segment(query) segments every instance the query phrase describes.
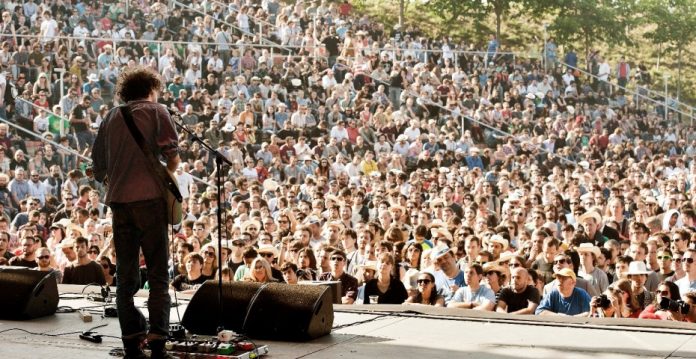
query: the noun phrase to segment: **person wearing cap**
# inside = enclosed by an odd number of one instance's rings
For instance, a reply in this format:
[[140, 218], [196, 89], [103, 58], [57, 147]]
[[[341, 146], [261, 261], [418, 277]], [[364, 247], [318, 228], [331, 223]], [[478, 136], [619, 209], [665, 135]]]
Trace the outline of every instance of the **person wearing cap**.
[[696, 250], [690, 248], [684, 253], [681, 264], [683, 269], [686, 274], [683, 278], [680, 279], [675, 282], [679, 288], [680, 292], [682, 295], [687, 293], [696, 291], [696, 263], [693, 262], [696, 258]]
[[563, 268], [554, 274], [559, 283], [558, 287], [552, 291], [542, 299], [535, 312], [536, 315], [555, 315], [578, 316], [587, 316], [590, 310], [590, 304], [591, 298], [589, 294], [582, 289], [576, 287], [576, 276], [574, 271], [569, 268]]
[[[439, 267], [438, 273], [444, 274], [445, 283], [442, 286], [442, 293], [445, 298], [445, 302], [448, 304], [458, 289], [467, 285], [464, 272], [456, 265], [456, 258], [449, 247], [443, 245], [436, 247], [432, 250], [431, 255], [434, 260], [436, 267]], [[438, 277], [437, 273], [432, 273], [436, 278]], [[440, 287], [439, 282], [437, 287]]]
[[487, 286], [480, 284], [484, 274], [483, 267], [479, 264], [475, 263], [467, 267], [465, 271], [465, 277], [468, 285], [458, 289], [446, 306], [453, 308], [472, 309], [486, 311], [492, 311], [496, 302], [496, 294]]
[[335, 250], [330, 254], [329, 259], [330, 271], [321, 274], [318, 279], [320, 281], [341, 281], [341, 286], [342, 296], [341, 300], [342, 304], [353, 304], [357, 298], [358, 284], [357, 279], [344, 271], [346, 263], [346, 257], [344, 252], [340, 250]]
[[598, 257], [602, 256], [599, 248], [589, 243], [581, 243], [577, 249], [581, 259], [580, 268], [577, 274], [587, 280], [597, 293], [603, 293], [609, 285], [607, 274], [596, 266]]
[[496, 311], [501, 313], [520, 314], [534, 314], [539, 304], [541, 298], [538, 289], [533, 285], [529, 285], [530, 277], [528, 271], [522, 267], [515, 267], [511, 273], [511, 282], [510, 286], [504, 287], [500, 292], [496, 307]]
[[[579, 257], [575, 251], [568, 251], [559, 253], [554, 257], [553, 264], [553, 271], [555, 273], [565, 268], [569, 268], [575, 272], [574, 267], [574, 261], [572, 257], [575, 257], [578, 263], [579, 268]], [[576, 286], [586, 291], [591, 296], [595, 296], [601, 294], [595, 290], [594, 287], [585, 279], [576, 275]], [[544, 286], [542, 295], [545, 296], [558, 287], [559, 281], [555, 279], [548, 283]]]

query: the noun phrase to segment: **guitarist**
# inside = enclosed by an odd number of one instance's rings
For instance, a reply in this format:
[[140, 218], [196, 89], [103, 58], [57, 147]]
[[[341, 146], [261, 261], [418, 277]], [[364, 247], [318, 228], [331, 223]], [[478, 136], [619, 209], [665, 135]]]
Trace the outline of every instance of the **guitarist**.
[[[168, 255], [167, 210], [160, 180], [155, 175], [150, 163], [137, 142], [124, 116], [124, 110], [130, 110], [132, 121], [142, 135], [144, 146], [148, 146], [152, 154], [165, 160], [168, 171], [174, 171], [180, 162], [176, 129], [167, 109], [156, 101], [164, 83], [157, 73], [145, 67], [135, 67], [120, 74], [115, 91], [127, 108], [113, 108], [100, 126], [94, 146], [92, 155], [95, 178], [107, 185], [106, 202], [112, 209], [115, 250], [117, 257], [117, 289], [116, 302], [126, 358], [147, 358], [142, 350], [145, 339], [152, 352], [152, 358], [168, 358], [164, 345], [169, 330], [170, 298], [168, 292]], [[139, 252], [141, 248], [147, 264], [147, 277], [150, 287], [148, 303], [149, 317], [149, 329], [141, 312], [134, 306], [133, 297], [140, 287], [139, 268]]]

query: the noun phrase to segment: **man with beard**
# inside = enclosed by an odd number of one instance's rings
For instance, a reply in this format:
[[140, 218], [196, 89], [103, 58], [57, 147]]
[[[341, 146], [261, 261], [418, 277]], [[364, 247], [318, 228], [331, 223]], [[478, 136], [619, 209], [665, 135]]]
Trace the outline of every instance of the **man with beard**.
[[35, 250], [35, 240], [33, 236], [29, 236], [22, 239], [21, 243], [22, 249], [22, 254], [13, 258], [9, 260], [9, 266], [18, 266], [32, 268], [36, 268], [38, 265], [36, 261]]
[[75, 241], [74, 249], [77, 254], [77, 260], [65, 268], [63, 278], [63, 284], [85, 284], [96, 283], [100, 285], [105, 285], [106, 281], [101, 266], [91, 259], [88, 255], [89, 244], [87, 239], [83, 237], [78, 237]]

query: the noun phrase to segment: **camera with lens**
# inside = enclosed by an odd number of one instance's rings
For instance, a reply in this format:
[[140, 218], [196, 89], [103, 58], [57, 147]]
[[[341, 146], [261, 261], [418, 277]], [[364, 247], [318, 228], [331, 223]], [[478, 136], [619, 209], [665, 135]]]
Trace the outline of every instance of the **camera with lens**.
[[611, 307], [611, 301], [606, 294], [602, 294], [598, 296], [598, 306], [603, 309], [607, 309], [607, 308]]
[[681, 300], [674, 301], [667, 297], [662, 297], [658, 307], [662, 310], [666, 310], [680, 313], [684, 315], [688, 314], [691, 306], [687, 303]]

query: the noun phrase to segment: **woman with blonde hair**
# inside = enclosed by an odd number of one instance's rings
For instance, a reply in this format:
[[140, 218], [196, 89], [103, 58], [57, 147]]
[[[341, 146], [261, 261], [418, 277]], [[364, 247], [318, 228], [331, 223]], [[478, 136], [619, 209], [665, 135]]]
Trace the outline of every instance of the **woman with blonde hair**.
[[203, 258], [203, 263], [201, 271], [202, 275], [207, 277], [212, 278], [216, 275], [218, 266], [217, 260], [217, 248], [211, 244], [206, 244], [201, 250], [201, 255]]
[[275, 280], [272, 276], [271, 266], [265, 259], [261, 257], [256, 257], [252, 262], [249, 269], [246, 273], [242, 279], [242, 281], [253, 282], [258, 282], [263, 283], [275, 281]]

